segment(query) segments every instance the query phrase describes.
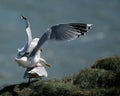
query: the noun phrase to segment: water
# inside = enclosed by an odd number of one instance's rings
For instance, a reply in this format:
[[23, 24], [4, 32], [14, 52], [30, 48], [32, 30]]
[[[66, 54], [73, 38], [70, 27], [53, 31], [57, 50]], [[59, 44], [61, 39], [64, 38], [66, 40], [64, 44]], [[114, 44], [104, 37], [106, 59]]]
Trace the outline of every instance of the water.
[[25, 42], [26, 40], [25, 25], [23, 21], [20, 19], [21, 14], [22, 15], [28, 16], [30, 21], [33, 35], [35, 37], [40, 37], [47, 29], [49, 27], [54, 24], [61, 23], [77, 22], [92, 23], [94, 24], [93, 28], [88, 32], [88, 34], [74, 41], [69, 42], [50, 42], [43, 45], [43, 52], [42, 56], [51, 64], [52, 64], [52, 67], [47, 69], [49, 75], [48, 79], [51, 78], [60, 78], [64, 76], [74, 74], [78, 72], [79, 70], [83, 69], [88, 68], [98, 59], [110, 56], [120, 56], [120, 44], [119, 46], [120, 39], [119, 34], [120, 36], [120, 18], [119, 20], [120, 14], [119, 10], [120, 8], [120, 1], [118, 0], [82, 0], [46, 0], [1, 0], [0, 3], [0, 59], [0, 86], [7, 85], [5, 84], [10, 84], [22, 82], [24, 81], [23, 76], [25, 69], [22, 68], [18, 66], [16, 62], [14, 61], [14, 57], [16, 57], [17, 48], [21, 47]]

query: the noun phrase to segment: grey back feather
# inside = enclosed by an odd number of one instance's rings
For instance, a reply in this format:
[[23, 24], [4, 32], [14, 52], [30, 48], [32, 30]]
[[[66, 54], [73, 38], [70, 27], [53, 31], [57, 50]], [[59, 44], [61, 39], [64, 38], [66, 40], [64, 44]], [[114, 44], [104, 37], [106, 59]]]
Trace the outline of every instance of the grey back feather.
[[77, 38], [85, 34], [92, 25], [92, 24], [77, 23], [71, 23], [67, 24], [61, 24], [52, 26], [48, 31], [43, 34], [39, 41], [37, 45], [33, 50], [30, 55], [30, 57], [34, 56], [41, 46], [48, 40], [65, 40], [63, 41], [68, 40], [72, 40]]

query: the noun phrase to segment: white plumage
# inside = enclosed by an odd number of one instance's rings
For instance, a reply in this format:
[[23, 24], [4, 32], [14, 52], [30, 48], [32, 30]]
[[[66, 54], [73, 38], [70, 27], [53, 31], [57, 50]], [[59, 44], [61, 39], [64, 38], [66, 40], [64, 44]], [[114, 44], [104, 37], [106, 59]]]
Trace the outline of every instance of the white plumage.
[[18, 49], [18, 54], [16, 58], [15, 59], [18, 64], [23, 67], [27, 68], [27, 70], [25, 72], [24, 77], [30, 78], [43, 77], [43, 76], [47, 77], [48, 75], [46, 69], [45, 70], [44, 66], [49, 66], [50, 68], [50, 64], [49, 64], [42, 58], [41, 57], [41, 53], [40, 49], [43, 44], [48, 40], [59, 40], [63, 41], [67, 40], [68, 41], [73, 40], [77, 38], [82, 36], [83, 35], [90, 29], [93, 24], [76, 23], [61, 24], [55, 25], [50, 28], [40, 37], [42, 38], [38, 38], [32, 39], [32, 35], [30, 27], [30, 24], [27, 18], [23, 16], [22, 15], [22, 19], [24, 19], [26, 23], [26, 30], [28, 39], [24, 46], [20, 49]]

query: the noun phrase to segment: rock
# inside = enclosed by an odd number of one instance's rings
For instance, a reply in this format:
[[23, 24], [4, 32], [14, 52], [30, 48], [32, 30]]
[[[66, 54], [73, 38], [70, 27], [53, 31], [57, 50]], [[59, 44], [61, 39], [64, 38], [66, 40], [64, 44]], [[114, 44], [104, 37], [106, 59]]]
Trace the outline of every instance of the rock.
[[116, 75], [117, 74], [113, 74], [115, 73], [111, 71], [107, 71], [103, 69], [85, 69], [87, 70], [79, 71], [81, 72], [77, 75], [75, 81], [74, 79], [74, 84], [77, 85], [79, 85], [79, 87], [84, 88], [97, 88], [101, 87], [102, 88], [106, 88], [113, 87], [115, 83]]
[[26, 83], [16, 84], [7, 86], [0, 90], [0, 96], [119, 96], [120, 94], [120, 82], [119, 84], [120, 78], [120, 57], [108, 57], [110, 58], [106, 58], [96, 61], [96, 63], [91, 67], [93, 68], [85, 69], [79, 72], [80, 73], [72, 76], [70, 76], [66, 77], [60, 80], [55, 79], [51, 80], [40, 80], [32, 81], [30, 84]]
[[106, 57], [108, 58], [104, 58], [96, 61], [95, 64], [90, 68], [94, 68], [101, 69], [110, 70], [115, 72], [120, 73], [120, 57]]
[[106, 57], [108, 58], [104, 58], [96, 61], [95, 64], [90, 68], [93, 68], [97, 69], [95, 68], [99, 69], [103, 69], [107, 71], [108, 70], [109, 71], [113, 71], [115, 74], [116, 75], [115, 80], [114, 86], [118, 86], [119, 88], [120, 84], [120, 57]]
[[74, 95], [79, 96], [81, 94], [85, 94], [85, 91], [82, 91], [74, 85], [68, 82], [69, 83], [65, 83], [61, 81], [47, 80], [49, 81], [45, 80], [47, 81], [36, 81], [29, 83], [31, 84], [23, 83], [14, 85], [8, 86], [2, 89], [0, 92], [1, 95], [0, 96], [76, 96]]

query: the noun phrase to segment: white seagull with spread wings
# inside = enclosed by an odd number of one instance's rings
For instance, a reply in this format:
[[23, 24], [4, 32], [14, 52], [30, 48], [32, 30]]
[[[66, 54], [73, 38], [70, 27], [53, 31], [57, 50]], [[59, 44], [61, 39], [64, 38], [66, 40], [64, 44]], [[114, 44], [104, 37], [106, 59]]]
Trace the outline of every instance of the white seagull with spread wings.
[[48, 29], [41, 37], [42, 38], [38, 38], [32, 39], [31, 29], [30, 28], [30, 24], [27, 18], [23, 16], [22, 15], [22, 19], [24, 19], [26, 23], [26, 30], [28, 38], [28, 39], [25, 45], [20, 49], [18, 49], [18, 54], [16, 58], [15, 59], [16, 61], [19, 65], [24, 67], [28, 69], [25, 72], [24, 77], [31, 78], [41, 77], [45, 76], [46, 77], [48, 76], [47, 72], [44, 67], [45, 66], [46, 66], [50, 67], [50, 63], [49, 65], [43, 58], [42, 59], [40, 55], [42, 50], [40, 50], [41, 46], [48, 40], [59, 40], [63, 41], [67, 40], [68, 41], [73, 40], [79, 37], [80, 37], [85, 34], [88, 30], [89, 29], [90, 29], [93, 24], [76, 23], [61, 24], [55, 25]]

